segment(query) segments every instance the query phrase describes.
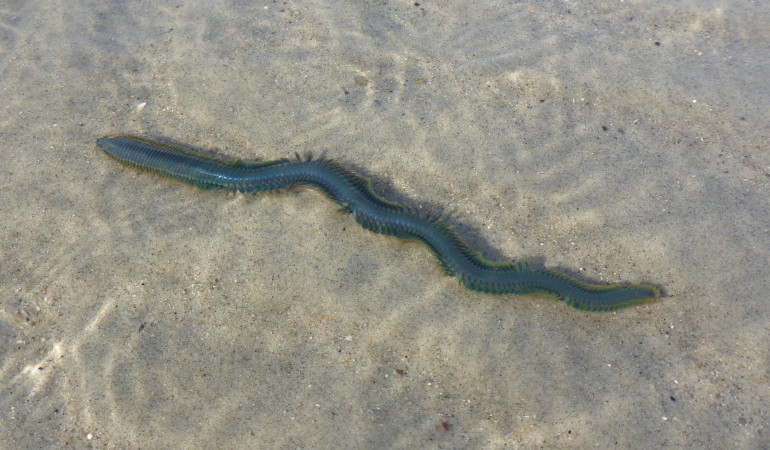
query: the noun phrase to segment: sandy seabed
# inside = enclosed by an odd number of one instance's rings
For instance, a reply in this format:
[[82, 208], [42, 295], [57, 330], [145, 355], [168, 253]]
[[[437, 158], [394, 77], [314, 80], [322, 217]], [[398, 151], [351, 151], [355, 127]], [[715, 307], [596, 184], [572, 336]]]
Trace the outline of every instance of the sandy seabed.
[[[770, 436], [770, 54], [770, 3], [689, 1], [667, 6], [632, 0], [588, 5], [568, 2], [162, 2], [9, 0], [0, 4], [0, 332], [0, 448], [471, 448], [767, 448]], [[176, 142], [238, 158], [267, 160], [311, 152], [338, 160], [368, 177], [382, 196], [441, 213], [473, 247], [495, 261], [528, 259], [533, 265], [557, 268], [585, 281], [651, 283], [666, 293], [660, 302], [614, 313], [585, 313], [543, 296], [496, 296], [468, 291], [442, 272], [426, 248], [368, 232], [314, 190], [255, 196], [206, 192], [124, 168], [94, 148], [97, 137], [123, 132]]]

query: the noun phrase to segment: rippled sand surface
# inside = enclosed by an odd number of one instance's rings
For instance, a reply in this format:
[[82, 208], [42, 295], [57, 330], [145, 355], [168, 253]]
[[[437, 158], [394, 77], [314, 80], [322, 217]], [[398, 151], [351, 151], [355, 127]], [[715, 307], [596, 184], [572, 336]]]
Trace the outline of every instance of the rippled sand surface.
[[[690, 0], [667, 6], [631, 1], [603, 5], [531, 2], [132, 2], [12, 0], [0, 4], [0, 368], [0, 448], [209, 448], [306, 447], [310, 448], [619, 447], [760, 448], [770, 440], [770, 195], [770, 27], [770, 5]], [[246, 159], [272, 159], [310, 152], [338, 159], [370, 178], [381, 195], [445, 216], [464, 238], [487, 257], [498, 261], [527, 259], [536, 266], [556, 267], [586, 281], [651, 283], [666, 292], [662, 302], [609, 314], [580, 312], [545, 297], [494, 296], [467, 291], [442, 273], [426, 248], [368, 232], [314, 190], [251, 196], [206, 192], [124, 168], [95, 149], [95, 139], [113, 133], [139, 134]]]

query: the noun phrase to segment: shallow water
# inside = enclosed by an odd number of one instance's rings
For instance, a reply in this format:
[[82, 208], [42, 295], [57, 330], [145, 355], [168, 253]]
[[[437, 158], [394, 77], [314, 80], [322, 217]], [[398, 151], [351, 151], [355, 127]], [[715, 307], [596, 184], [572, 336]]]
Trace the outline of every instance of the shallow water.
[[[43, 2], [38, 0], [0, 5], [0, 135], [3, 139], [0, 217], [0, 440], [1, 447], [394, 447], [762, 447], [770, 431], [768, 298], [770, 142], [769, 7], [762, 3], [688, 2], [667, 6], [628, 1], [605, 6], [530, 2], [462, 3], [239, 3]], [[652, 282], [667, 293], [662, 302], [609, 314], [583, 313], [544, 297], [493, 296], [467, 291], [442, 273], [426, 248], [367, 232], [315, 191], [249, 196], [205, 192], [123, 168], [93, 148], [96, 138], [112, 133], [128, 133], [172, 140], [236, 157], [272, 159], [311, 152], [333, 157], [371, 178], [378, 193], [435, 212], [442, 211], [468, 242], [492, 260], [526, 259], [595, 282]]]

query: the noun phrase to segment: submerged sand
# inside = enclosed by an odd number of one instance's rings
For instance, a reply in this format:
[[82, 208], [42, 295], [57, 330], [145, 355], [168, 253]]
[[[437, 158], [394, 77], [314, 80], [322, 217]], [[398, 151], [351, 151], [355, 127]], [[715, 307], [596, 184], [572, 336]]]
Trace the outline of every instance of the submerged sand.
[[[9, 1], [0, 7], [0, 135], [3, 143], [0, 200], [0, 448], [207, 448], [310, 447], [314, 448], [613, 447], [763, 448], [770, 440], [770, 194], [770, 33], [768, 4], [689, 1], [667, 6], [629, 1], [602, 6], [516, 2], [247, 3], [47, 2]], [[666, 292], [662, 302], [608, 314], [580, 312], [545, 297], [494, 296], [468, 291], [443, 274], [426, 248], [367, 232], [316, 191], [250, 196], [205, 192], [122, 167], [94, 148], [95, 139], [115, 132], [173, 140], [234, 157], [272, 159], [311, 152], [334, 158], [369, 177], [382, 195], [446, 215], [462, 236], [492, 260], [528, 259], [535, 265], [559, 268], [586, 281], [652, 283]]]

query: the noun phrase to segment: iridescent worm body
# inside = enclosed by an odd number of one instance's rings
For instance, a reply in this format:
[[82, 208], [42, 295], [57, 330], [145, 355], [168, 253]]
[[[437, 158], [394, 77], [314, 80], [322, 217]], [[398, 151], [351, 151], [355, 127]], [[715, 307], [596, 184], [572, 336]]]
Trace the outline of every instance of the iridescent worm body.
[[592, 285], [571, 278], [564, 274], [549, 269], [533, 269], [525, 264], [497, 263], [488, 261], [478, 252], [472, 249], [447, 225], [436, 219], [422, 217], [414, 212], [412, 207], [388, 201], [378, 196], [372, 189], [369, 181], [355, 174], [338, 163], [329, 159], [288, 160], [284, 159], [267, 162], [222, 160], [179, 147], [132, 136], [116, 136], [97, 139], [97, 146], [116, 159], [131, 167], [165, 176], [207, 190], [218, 189], [248, 193], [280, 190], [301, 185], [316, 187], [341, 206], [343, 211], [353, 214], [357, 222], [365, 228], [378, 233], [421, 242], [430, 248], [447, 274], [455, 277], [469, 289], [497, 294], [545, 294], [553, 296], [578, 309], [597, 311], [610, 311], [659, 300], [660, 293], [655, 287], [642, 285]]

